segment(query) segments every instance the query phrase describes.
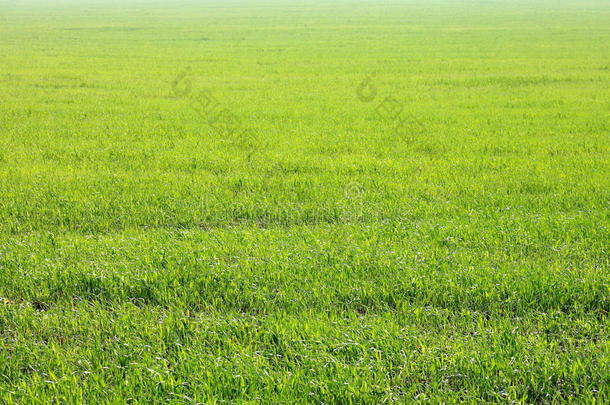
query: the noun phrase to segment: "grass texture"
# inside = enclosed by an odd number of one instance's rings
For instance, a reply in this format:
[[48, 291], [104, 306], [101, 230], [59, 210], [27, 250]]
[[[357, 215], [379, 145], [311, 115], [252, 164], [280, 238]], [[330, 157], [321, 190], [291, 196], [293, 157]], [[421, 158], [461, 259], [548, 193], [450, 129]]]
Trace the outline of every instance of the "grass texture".
[[610, 115], [610, 4], [605, 1], [316, 1], [88, 2], [0, 2], [0, 402], [5, 403], [442, 403], [601, 403], [610, 401]]

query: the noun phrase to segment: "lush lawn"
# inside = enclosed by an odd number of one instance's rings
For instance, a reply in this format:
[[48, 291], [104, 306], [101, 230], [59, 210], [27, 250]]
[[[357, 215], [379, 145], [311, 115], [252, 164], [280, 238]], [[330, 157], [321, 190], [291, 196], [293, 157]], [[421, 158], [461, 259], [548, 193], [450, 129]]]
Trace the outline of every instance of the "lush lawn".
[[117, 2], [1, 2], [0, 7], [0, 403], [282, 402], [369, 403], [397, 400], [401, 402], [610, 402], [610, 4], [606, 1], [536, 2], [525, 1], [427, 2], [369, 1]]

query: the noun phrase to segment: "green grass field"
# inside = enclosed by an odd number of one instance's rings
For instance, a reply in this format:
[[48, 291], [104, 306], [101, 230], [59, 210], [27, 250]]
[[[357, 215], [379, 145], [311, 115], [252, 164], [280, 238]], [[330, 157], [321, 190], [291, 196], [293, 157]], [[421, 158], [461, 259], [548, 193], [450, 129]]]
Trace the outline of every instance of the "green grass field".
[[312, 1], [122, 2], [0, 2], [0, 403], [378, 403], [390, 401], [436, 403], [601, 403], [610, 401], [610, 3], [606, 1]]

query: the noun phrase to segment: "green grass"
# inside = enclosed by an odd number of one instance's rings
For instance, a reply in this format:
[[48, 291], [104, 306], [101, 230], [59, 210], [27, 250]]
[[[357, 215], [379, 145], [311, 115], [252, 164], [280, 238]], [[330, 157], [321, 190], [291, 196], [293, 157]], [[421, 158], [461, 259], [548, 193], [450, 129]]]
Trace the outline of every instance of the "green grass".
[[[610, 401], [610, 3], [603, 1], [516, 2], [502, 1], [439, 2], [360, 1], [127, 2], [0, 3], [0, 403], [216, 403], [237, 402], [330, 403], [431, 402], [601, 403]], [[198, 105], [207, 90], [229, 114], [212, 124]], [[402, 108], [402, 127], [377, 115], [387, 97]]]

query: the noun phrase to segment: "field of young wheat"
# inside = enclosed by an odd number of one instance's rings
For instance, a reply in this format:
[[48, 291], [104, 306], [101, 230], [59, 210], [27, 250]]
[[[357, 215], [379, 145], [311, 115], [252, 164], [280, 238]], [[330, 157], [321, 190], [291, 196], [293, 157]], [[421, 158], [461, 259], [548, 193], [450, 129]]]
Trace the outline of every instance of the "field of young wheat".
[[552, 403], [557, 402], [602, 403], [610, 400], [610, 3], [603, 1], [364, 1], [360, 0], [118, 1], [104, 0], [0, 3], [0, 403], [376, 403], [387, 402]]

